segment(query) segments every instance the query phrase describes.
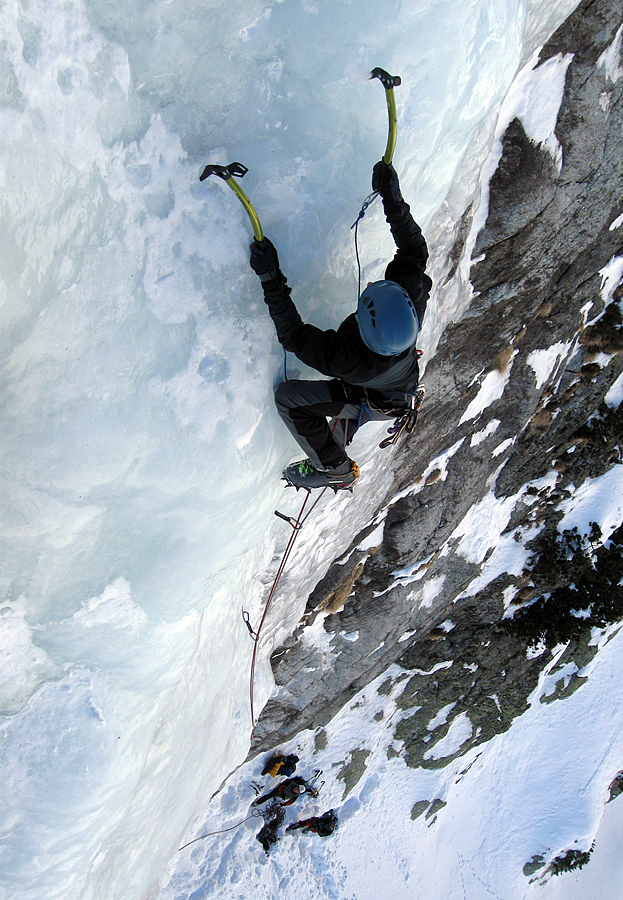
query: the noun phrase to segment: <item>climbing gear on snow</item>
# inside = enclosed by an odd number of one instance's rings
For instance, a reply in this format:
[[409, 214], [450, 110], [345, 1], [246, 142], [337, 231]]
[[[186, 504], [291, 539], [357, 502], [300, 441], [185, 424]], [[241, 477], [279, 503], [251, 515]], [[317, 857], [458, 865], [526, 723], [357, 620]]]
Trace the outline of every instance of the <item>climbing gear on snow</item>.
[[320, 785], [316, 789], [315, 785], [319, 777], [323, 774], [322, 770], [317, 769], [314, 771], [314, 775], [311, 780], [307, 782], [308, 788], [313, 797], [317, 796], [324, 785], [325, 781], [323, 780]]
[[234, 180], [234, 176], [242, 178], [248, 172], [248, 168], [238, 162], [233, 162], [226, 166], [215, 164], [207, 165], [200, 176], [200, 181], [203, 181], [211, 175], [215, 175], [223, 179], [236, 194], [240, 200], [249, 216], [253, 229], [255, 240], [260, 244], [264, 241], [264, 237], [259, 218], [254, 208], [246, 195], [238, 183]]
[[303, 829], [304, 833], [310, 831], [322, 837], [332, 834], [338, 822], [337, 817], [332, 809], [326, 812], [320, 817], [314, 816], [291, 824], [287, 826], [286, 831], [293, 831], [299, 829]]

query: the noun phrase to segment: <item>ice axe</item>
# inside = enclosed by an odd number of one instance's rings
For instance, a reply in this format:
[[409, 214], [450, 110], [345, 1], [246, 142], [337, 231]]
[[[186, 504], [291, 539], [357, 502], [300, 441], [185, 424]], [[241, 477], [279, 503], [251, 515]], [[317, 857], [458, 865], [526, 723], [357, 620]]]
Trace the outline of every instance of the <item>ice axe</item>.
[[401, 84], [401, 80], [400, 76], [393, 76], [380, 67], [376, 67], [371, 71], [370, 79], [378, 78], [385, 89], [389, 121], [389, 131], [385, 153], [383, 157], [383, 162], [387, 165], [391, 164], [395, 147], [397, 128], [397, 118], [395, 98], [393, 88]]
[[[401, 76], [393, 76], [380, 67], [376, 67], [371, 71], [370, 79], [379, 78], [385, 90], [389, 121], [389, 132], [383, 161], [387, 166], [391, 165], [396, 142], [397, 126], [397, 118], [394, 87], [401, 84]], [[358, 227], [368, 208], [380, 193], [373, 188], [373, 192], [366, 197], [357, 218], [351, 227], [354, 231], [354, 241], [358, 272], [358, 290], [357, 295], [359, 298], [361, 291], [361, 268], [358, 245]]]
[[235, 180], [234, 176], [241, 178], [247, 173], [248, 169], [242, 164], [238, 162], [233, 162], [226, 166], [215, 164], [207, 165], [200, 176], [200, 181], [203, 181], [211, 175], [215, 175], [223, 179], [236, 194], [244, 207], [250, 219], [253, 229], [255, 240], [259, 243], [263, 243], [264, 237], [259, 218], [253, 206], [240, 186]]

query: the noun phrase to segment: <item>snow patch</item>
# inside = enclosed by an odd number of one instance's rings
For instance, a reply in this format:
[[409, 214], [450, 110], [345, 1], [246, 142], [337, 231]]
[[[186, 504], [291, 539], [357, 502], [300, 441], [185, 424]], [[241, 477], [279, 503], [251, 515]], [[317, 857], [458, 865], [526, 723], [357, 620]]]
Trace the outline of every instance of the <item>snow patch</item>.
[[457, 701], [455, 701], [445, 706], [431, 719], [427, 725], [427, 730], [432, 731], [441, 726], [446, 724], [450, 713], [455, 706]]
[[449, 728], [447, 734], [424, 754], [424, 760], [438, 760], [452, 755], [458, 751], [464, 743], [470, 739], [473, 733], [472, 723], [465, 711], [454, 719]]
[[388, 506], [391, 506], [401, 499], [407, 496], [419, 493], [425, 487], [428, 476], [434, 472], [439, 471], [439, 475], [437, 480], [445, 481], [447, 477], [447, 465], [450, 459], [455, 455], [466, 438], [462, 438], [430, 462], [420, 477], [417, 482], [400, 491], [393, 497]]
[[[501, 575], [513, 575], [517, 577], [523, 573], [530, 555], [530, 551], [526, 549], [526, 543], [535, 537], [540, 530], [539, 526], [522, 533], [515, 531], [500, 536], [499, 540], [481, 572], [457, 598], [455, 602], [464, 598], [474, 596]], [[519, 534], [522, 539], [517, 541]]]
[[463, 281], [469, 282], [469, 269], [477, 260], [471, 258], [479, 232], [484, 228], [488, 214], [490, 182], [499, 164], [503, 151], [503, 136], [512, 120], [518, 117], [528, 137], [536, 143], [544, 147], [553, 157], [560, 172], [562, 165], [562, 150], [555, 134], [555, 128], [566, 81], [566, 72], [574, 54], [558, 55], [537, 66], [541, 50], [540, 46], [528, 62], [516, 76], [501, 106], [490, 152], [482, 167], [480, 196], [460, 266], [460, 274]]
[[356, 630], [348, 633], [340, 632], [340, 636], [345, 640], [349, 642], [356, 642], [359, 638], [359, 632], [360, 631]]
[[612, 223], [609, 228], [610, 231], [616, 230], [618, 228], [623, 224], [623, 214], [622, 214], [616, 218]]
[[526, 360], [527, 364], [534, 370], [536, 379], [536, 387], [539, 391], [543, 385], [548, 379], [560, 360], [565, 356], [571, 343], [558, 342], [547, 348], [534, 350], [528, 356]]
[[623, 401], [623, 372], [613, 384], [605, 396], [604, 400], [605, 404], [611, 408], [618, 408]]
[[614, 40], [610, 46], [601, 54], [597, 61], [597, 67], [605, 67], [606, 76], [611, 82], [616, 83], [623, 74], [623, 69], [620, 65], [621, 50], [623, 35], [623, 25], [621, 25], [618, 30]]
[[430, 608], [433, 601], [441, 592], [446, 579], [446, 575], [441, 575], [432, 579], [424, 585], [421, 594], [420, 608]]
[[502, 372], [495, 369], [488, 373], [482, 382], [478, 393], [468, 406], [460, 419], [459, 424], [460, 425], [478, 416], [488, 407], [494, 402], [502, 397], [506, 386], [509, 380], [514, 358], [518, 351], [514, 351], [506, 369]]
[[357, 547], [356, 549], [364, 552], [377, 547], [382, 543], [384, 533], [385, 521], [383, 520]]
[[559, 172], [562, 165], [562, 151], [555, 134], [556, 123], [564, 92], [567, 68], [573, 58], [573, 54], [558, 54], [532, 69], [538, 61], [541, 50], [537, 50], [528, 64], [515, 81], [507, 98], [508, 108], [504, 111], [508, 114], [513, 106], [512, 115], [508, 120], [506, 128], [514, 116], [519, 118], [528, 137], [537, 144], [543, 146], [557, 162]]
[[587, 534], [590, 530], [590, 523], [594, 521], [600, 525], [603, 541], [607, 540], [623, 520], [623, 465], [617, 464], [603, 475], [593, 479], [589, 478], [577, 489], [571, 498], [562, 502], [559, 508], [565, 513], [558, 525], [558, 531], [570, 530], [576, 527], [581, 534]]
[[449, 539], [461, 538], [454, 552], [462, 556], [469, 562], [477, 564], [482, 563], [489, 549], [498, 543], [501, 533], [507, 525], [517, 500], [517, 496], [506, 498], [496, 498], [493, 489], [478, 502], [474, 503]]
[[542, 639], [541, 641], [535, 645], [527, 648], [526, 655], [527, 659], [534, 659], [544, 654], [548, 647]]
[[511, 446], [516, 442], [516, 438], [509, 438], [504, 441], [497, 446], [491, 453], [493, 459], [494, 458], [502, 454]]
[[473, 434], [469, 445], [473, 447], [477, 446], [497, 431], [501, 421], [497, 419], [492, 419], [488, 424], [485, 429], [482, 430]]
[[[428, 564], [435, 554], [432, 554], [424, 560], [420, 560], [410, 566], [394, 570], [392, 575], [396, 581], [403, 585], [407, 585], [421, 580], [428, 573]], [[386, 593], [384, 591], [379, 593]]]
[[601, 296], [603, 301], [606, 305], [611, 302], [615, 290], [623, 277], [623, 257], [613, 257], [599, 272], [602, 278], [601, 291]]

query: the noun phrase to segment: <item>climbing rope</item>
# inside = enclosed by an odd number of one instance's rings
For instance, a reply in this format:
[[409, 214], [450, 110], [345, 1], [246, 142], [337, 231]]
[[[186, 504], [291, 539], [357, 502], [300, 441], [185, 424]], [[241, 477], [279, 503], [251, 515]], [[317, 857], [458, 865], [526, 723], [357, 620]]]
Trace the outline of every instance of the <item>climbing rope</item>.
[[356, 220], [351, 227], [351, 230], [354, 229], [354, 238], [355, 250], [358, 272], [358, 282], [357, 299], [358, 301], [361, 291], [361, 266], [358, 245], [358, 228], [360, 220], [363, 219], [368, 208], [375, 200], [379, 193], [378, 191], [374, 191], [368, 195], [364, 201], [361, 209]]
[[306, 491], [306, 496], [296, 519], [284, 515], [276, 511], [277, 515], [289, 523], [293, 529], [269, 593], [258, 628], [255, 632], [249, 622], [249, 615], [243, 609], [243, 618], [254, 641], [254, 647], [252, 656], [250, 676], [250, 706], [252, 727], [255, 725], [254, 708], [254, 679], [258, 642], [265, 619], [298, 534], [327, 489], [325, 486], [320, 492], [305, 516], [303, 515], [311, 493], [310, 489]]
[[262, 816], [261, 810], [254, 809], [249, 816], [240, 822], [225, 829], [220, 830], [204, 834], [183, 845], [177, 850], [180, 852], [187, 847], [194, 843], [210, 836], [221, 834], [233, 830], [246, 822], [252, 818], [258, 818]]

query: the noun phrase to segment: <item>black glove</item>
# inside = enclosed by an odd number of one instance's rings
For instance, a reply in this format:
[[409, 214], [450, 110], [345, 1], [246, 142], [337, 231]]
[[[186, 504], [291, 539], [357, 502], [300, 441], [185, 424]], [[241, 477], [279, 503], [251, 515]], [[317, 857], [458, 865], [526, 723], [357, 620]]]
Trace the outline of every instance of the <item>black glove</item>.
[[373, 167], [372, 182], [372, 189], [379, 192], [383, 200], [390, 200], [397, 203], [403, 201], [397, 173], [391, 164], [386, 164], [382, 159]]
[[272, 280], [276, 280], [279, 273], [279, 260], [276, 248], [268, 238], [264, 237], [263, 242], [254, 241], [250, 246], [251, 251], [250, 262], [251, 267], [255, 273], [259, 276], [262, 282]]

